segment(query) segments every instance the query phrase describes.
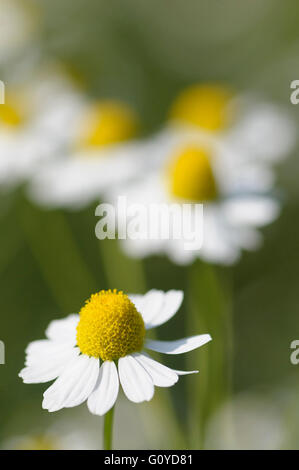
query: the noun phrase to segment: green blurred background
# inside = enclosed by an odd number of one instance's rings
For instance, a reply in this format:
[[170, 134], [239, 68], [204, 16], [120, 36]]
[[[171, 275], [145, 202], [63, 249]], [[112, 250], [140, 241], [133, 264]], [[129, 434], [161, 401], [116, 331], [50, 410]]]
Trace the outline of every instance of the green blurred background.
[[[178, 91], [188, 84], [199, 81], [219, 81], [241, 91], [256, 91], [270, 101], [283, 104], [299, 124], [299, 108], [290, 104], [290, 81], [299, 78], [299, 6], [297, 0], [252, 0], [246, 3], [235, 0], [150, 0], [41, 0], [35, 4], [40, 16], [40, 28], [36, 41], [41, 54], [64, 63], [75, 72], [89, 94], [96, 97], [116, 97], [127, 100], [135, 106], [140, 113], [144, 135], [154, 131], [164, 122], [170, 104]], [[42, 392], [46, 385], [24, 385], [17, 375], [24, 362], [24, 350], [29, 341], [43, 337], [48, 321], [79, 310], [86, 298], [94, 291], [110, 287], [138, 293], [153, 287], [163, 289], [182, 288], [188, 293], [189, 283], [187, 270], [173, 265], [165, 258], [155, 258], [140, 262], [125, 259], [114, 242], [99, 242], [94, 235], [96, 220], [94, 214], [95, 204], [79, 212], [47, 211], [35, 207], [25, 199], [23, 187], [11, 193], [2, 193], [0, 203], [0, 287], [1, 309], [0, 338], [6, 344], [6, 364], [0, 367], [0, 444], [5, 447], [8, 439], [18, 435], [42, 434], [58, 422], [68, 422], [72, 430], [85, 430], [100, 447], [101, 419], [88, 414], [84, 405], [76, 410], [63, 410], [53, 415], [41, 409]], [[290, 364], [290, 342], [299, 337], [299, 224], [298, 218], [299, 196], [299, 163], [296, 148], [293, 155], [277, 168], [279, 185], [284, 195], [284, 209], [278, 221], [264, 230], [265, 244], [258, 252], [243, 255], [241, 262], [234, 267], [219, 270], [219, 274], [231, 283], [234, 338], [233, 371], [233, 405], [249, 395], [262, 410], [271, 409], [269, 424], [263, 435], [267, 446], [267, 438], [276, 426], [281, 426], [283, 436], [272, 446], [299, 448], [297, 419], [299, 415], [299, 367]], [[170, 424], [158, 411], [169, 398], [164, 389], [158, 389], [153, 402], [137, 406], [122, 399], [117, 408], [116, 446], [126, 448], [146, 447], [170, 448], [183, 445], [171, 435]], [[193, 380], [191, 376], [183, 379], [170, 394], [181, 428], [188, 429], [191, 413], [187, 390]], [[160, 329], [160, 338], [175, 338], [187, 334], [195, 334], [194, 329], [182, 321], [189, 302], [185, 302], [184, 308], [169, 326]], [[223, 447], [221, 426], [216, 426], [219, 435], [213, 431], [206, 447]], [[241, 426], [260, 426], [259, 422], [248, 424], [241, 411]], [[196, 448], [200, 445], [194, 439], [185, 445]], [[250, 435], [244, 446], [253, 446]], [[174, 366], [184, 367], [184, 358]], [[191, 363], [196, 360], [196, 353], [191, 353]]]

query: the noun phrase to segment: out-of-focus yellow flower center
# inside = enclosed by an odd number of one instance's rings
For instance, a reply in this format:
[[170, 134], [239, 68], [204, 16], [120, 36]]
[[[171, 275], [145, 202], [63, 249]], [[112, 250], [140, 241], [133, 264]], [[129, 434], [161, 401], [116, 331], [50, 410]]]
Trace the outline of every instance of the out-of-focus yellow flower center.
[[0, 104], [0, 127], [2, 123], [2, 125], [14, 127], [20, 125], [22, 121], [22, 117], [20, 112], [17, 107], [12, 104], [8, 103], [4, 103], [6, 104]]
[[106, 101], [104, 102], [99, 102], [92, 106], [83, 117], [78, 138], [78, 144], [82, 147], [97, 147], [107, 145], [124, 141], [134, 137], [137, 131], [137, 117], [131, 108], [127, 105], [123, 103], [111, 101]]
[[58, 443], [48, 436], [45, 436], [41, 435], [39, 436], [30, 436], [27, 438], [22, 439], [18, 442], [16, 446], [16, 450], [58, 450]]
[[208, 85], [195, 85], [188, 88], [179, 95], [173, 105], [170, 115], [170, 119], [186, 124], [194, 125], [210, 131], [214, 131], [221, 130], [227, 126], [229, 120], [228, 111], [228, 105], [232, 97], [232, 93], [224, 87], [206, 84]]
[[175, 197], [190, 201], [198, 202], [211, 201], [217, 197], [217, 187], [210, 161], [209, 153], [204, 149], [197, 147], [190, 146], [185, 148], [178, 153], [170, 164], [169, 169], [169, 176], [170, 192]]
[[92, 295], [80, 312], [80, 320], [77, 327], [77, 343], [81, 353], [104, 360], [113, 361], [132, 353], [140, 351], [143, 345], [145, 333], [145, 328], [143, 318], [127, 295], [120, 291], [112, 290], [98, 292]]

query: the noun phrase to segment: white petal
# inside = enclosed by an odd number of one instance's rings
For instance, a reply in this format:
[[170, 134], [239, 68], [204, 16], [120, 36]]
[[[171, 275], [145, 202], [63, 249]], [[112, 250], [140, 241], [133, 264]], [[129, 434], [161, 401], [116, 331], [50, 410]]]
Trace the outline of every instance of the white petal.
[[142, 306], [141, 307], [142, 309], [140, 313], [141, 313], [143, 318], [146, 325], [150, 322], [151, 318], [157, 314], [161, 309], [163, 305], [164, 296], [164, 292], [162, 291], [153, 289], [143, 296]]
[[219, 208], [214, 205], [210, 204], [204, 208], [204, 235], [202, 248], [198, 252], [199, 257], [206, 261], [214, 263], [220, 263], [226, 265], [234, 264], [238, 259], [240, 255], [240, 249], [232, 241], [228, 236], [231, 230], [231, 226], [228, 225], [224, 219], [222, 212]]
[[140, 158], [136, 158], [134, 145], [129, 145], [122, 143], [118, 145], [113, 145], [100, 149], [71, 153], [58, 161], [52, 161], [48, 164], [43, 166], [31, 180], [29, 191], [32, 199], [48, 207], [70, 207], [79, 208], [84, 206], [92, 201], [97, 199], [106, 191], [110, 188], [123, 182], [139, 173], [141, 165]]
[[237, 246], [243, 249], [249, 250], [255, 250], [261, 247], [263, 239], [262, 234], [256, 229], [249, 226], [239, 226], [237, 227], [233, 227], [229, 235], [232, 242]]
[[184, 295], [182, 291], [172, 290], [164, 293], [163, 304], [160, 310], [156, 314], [153, 310], [151, 317], [146, 324], [146, 328], [149, 329], [160, 325], [165, 323], [174, 316], [179, 309], [182, 303]]
[[73, 359], [79, 355], [79, 348], [74, 348], [63, 344], [57, 343], [47, 340], [42, 340], [40, 341], [36, 341], [30, 344], [27, 349], [27, 354], [25, 363], [25, 367], [19, 374], [25, 383], [42, 383], [50, 381], [59, 376]]
[[166, 251], [171, 261], [176, 264], [182, 266], [186, 266], [191, 264], [195, 260], [198, 255], [198, 251], [194, 250], [185, 250], [185, 240], [180, 239], [178, 240], [172, 240], [168, 243]]
[[159, 352], [169, 354], [181, 354], [198, 348], [202, 346], [208, 342], [213, 338], [208, 334], [199, 335], [195, 336], [174, 341], [167, 341], [147, 340], [145, 346], [147, 348]]
[[174, 290], [166, 292], [153, 289], [143, 296], [137, 295], [131, 295], [130, 297], [137, 309], [142, 315], [144, 320], [146, 329], [149, 329], [160, 325], [166, 322], [173, 317], [180, 307], [183, 300], [183, 292]]
[[79, 321], [79, 314], [72, 314], [67, 317], [63, 319], [59, 320], [55, 320], [50, 323], [46, 331], [46, 336], [50, 339], [62, 343], [68, 343], [76, 346], [76, 328]]
[[137, 310], [141, 313], [143, 299], [144, 297], [143, 295], [135, 294], [129, 294], [128, 296], [135, 306]]
[[52, 341], [47, 339], [42, 339], [44, 340], [39, 340], [29, 343], [26, 349], [26, 359], [33, 358], [38, 358], [42, 356], [47, 356], [51, 357], [52, 352], [59, 351], [66, 348], [71, 349], [72, 349], [72, 346], [56, 343]]
[[188, 371], [175, 370], [175, 372], [179, 375], [185, 375], [194, 374], [199, 372], [198, 370]]
[[101, 366], [99, 375], [96, 386], [93, 392], [88, 399], [88, 407], [91, 413], [98, 415], [103, 415], [112, 408], [117, 398], [119, 389], [119, 380], [116, 366], [113, 362], [109, 361], [105, 361]]
[[133, 355], [137, 360], [144, 368], [152, 378], [154, 385], [161, 387], [169, 387], [175, 384], [178, 380], [178, 374], [173, 370], [152, 359], [148, 355], [143, 353], [144, 354], [135, 354]]
[[121, 384], [124, 391], [129, 400], [138, 403], [145, 401], [149, 401], [153, 397], [154, 391], [154, 385], [152, 379], [140, 363], [133, 357], [130, 355], [119, 359], [118, 363], [119, 375]]
[[50, 387], [44, 392], [43, 408], [51, 412], [59, 410], [65, 407], [71, 407], [76, 406], [84, 402], [90, 395], [94, 389], [99, 373], [99, 360], [85, 355], [81, 355], [74, 360], [69, 366], [58, 378], [51, 387]]
[[274, 162], [278, 161], [287, 155], [294, 146], [296, 138], [296, 131], [294, 123], [289, 116], [276, 106], [264, 103], [252, 103], [244, 114], [243, 118], [240, 120], [233, 133], [231, 143], [238, 159], [243, 158], [262, 160], [269, 162]]
[[226, 201], [223, 205], [224, 214], [231, 224], [243, 224], [251, 226], [263, 226], [270, 223], [278, 217], [280, 210], [280, 206], [278, 202], [272, 198], [260, 196], [254, 196], [250, 197], [233, 198]]

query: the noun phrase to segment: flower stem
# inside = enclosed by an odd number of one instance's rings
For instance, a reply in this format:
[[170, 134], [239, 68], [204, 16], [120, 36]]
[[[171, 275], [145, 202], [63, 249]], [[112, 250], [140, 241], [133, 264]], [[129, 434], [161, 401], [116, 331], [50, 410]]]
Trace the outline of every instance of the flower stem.
[[[192, 403], [192, 415], [190, 419], [190, 434], [192, 438], [191, 446], [204, 448], [206, 441], [206, 430], [211, 417], [219, 408], [225, 402], [230, 398], [232, 390], [232, 343], [233, 335], [230, 274], [228, 270], [222, 273], [220, 269], [199, 261], [191, 269], [190, 285], [191, 291], [189, 310], [190, 314], [190, 327], [204, 333], [211, 334], [213, 341], [205, 348], [198, 349], [198, 368], [200, 372], [196, 378], [196, 385], [192, 384], [190, 391], [190, 399]], [[227, 432], [232, 424], [227, 422]]]
[[114, 407], [112, 407], [106, 414], [104, 418], [104, 450], [112, 450], [113, 432], [113, 423], [114, 411]]

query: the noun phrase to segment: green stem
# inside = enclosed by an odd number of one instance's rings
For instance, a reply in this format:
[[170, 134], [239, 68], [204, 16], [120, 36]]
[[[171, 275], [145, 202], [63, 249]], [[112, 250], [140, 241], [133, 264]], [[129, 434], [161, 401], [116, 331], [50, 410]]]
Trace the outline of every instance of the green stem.
[[104, 450], [112, 450], [113, 432], [113, 425], [114, 411], [114, 407], [112, 407], [106, 414], [104, 418]]
[[[212, 342], [197, 351], [199, 373], [196, 379], [196, 384], [190, 388], [190, 394], [192, 415], [190, 421], [191, 446], [203, 448], [205, 443], [207, 426], [211, 417], [222, 404], [229, 399], [232, 389], [232, 314], [230, 285], [227, 281], [228, 273], [221, 277], [221, 270], [204, 263], [197, 262], [191, 269], [191, 276], [190, 283], [191, 293], [189, 329], [194, 332], [211, 334]], [[231, 422], [226, 424], [230, 426]]]

